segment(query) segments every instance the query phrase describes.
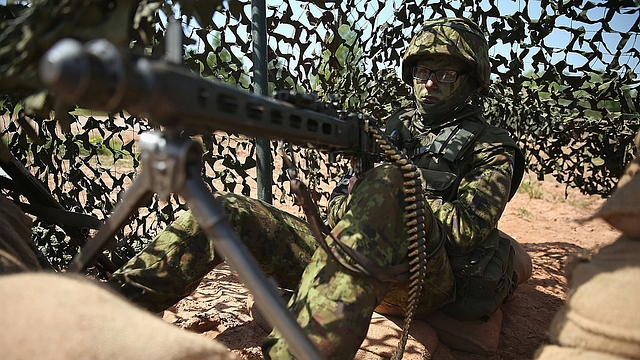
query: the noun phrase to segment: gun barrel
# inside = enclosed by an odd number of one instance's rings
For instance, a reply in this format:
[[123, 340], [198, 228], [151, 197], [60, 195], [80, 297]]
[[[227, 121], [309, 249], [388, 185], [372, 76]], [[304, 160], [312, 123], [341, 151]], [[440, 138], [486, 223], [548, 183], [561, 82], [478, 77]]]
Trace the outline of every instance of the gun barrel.
[[102, 39], [90, 42], [83, 46], [75, 40], [63, 39], [54, 45], [43, 57], [39, 67], [41, 81], [58, 95], [62, 101], [82, 107], [113, 113], [124, 109], [132, 114], [148, 118], [152, 122], [167, 127], [203, 133], [219, 130], [263, 138], [282, 139], [297, 145], [325, 150], [356, 152], [363, 151], [363, 145], [366, 141], [357, 121], [348, 121], [318, 112], [298, 107], [286, 102], [247, 92], [216, 80], [205, 79], [181, 66], [159, 60], [155, 61], [142, 57], [130, 60], [110, 43]]

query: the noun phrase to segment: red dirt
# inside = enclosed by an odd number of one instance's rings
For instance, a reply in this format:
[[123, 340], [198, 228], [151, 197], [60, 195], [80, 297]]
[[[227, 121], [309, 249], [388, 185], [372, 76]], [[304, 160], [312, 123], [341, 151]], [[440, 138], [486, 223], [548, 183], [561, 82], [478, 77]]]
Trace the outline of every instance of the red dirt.
[[[499, 225], [500, 229], [514, 237], [522, 244], [533, 259], [533, 275], [528, 282], [520, 286], [512, 300], [503, 306], [503, 324], [498, 352], [490, 357], [450, 350], [451, 355], [457, 360], [496, 360], [500, 359], [517, 360], [532, 359], [536, 349], [546, 342], [546, 332], [553, 316], [565, 300], [566, 284], [563, 268], [568, 257], [573, 253], [585, 250], [594, 250], [612, 242], [619, 236], [619, 232], [600, 220], [580, 225], [574, 220], [586, 217], [595, 211], [605, 201], [599, 197], [581, 195], [577, 190], [569, 189], [565, 197], [565, 186], [549, 178], [542, 182], [526, 178], [520, 190], [508, 205]], [[224, 343], [233, 352], [245, 359], [263, 359], [259, 346], [262, 339], [266, 334], [248, 313], [246, 303], [249, 292], [239, 281], [235, 273], [225, 263], [208, 275], [195, 292], [164, 313], [164, 320]]]

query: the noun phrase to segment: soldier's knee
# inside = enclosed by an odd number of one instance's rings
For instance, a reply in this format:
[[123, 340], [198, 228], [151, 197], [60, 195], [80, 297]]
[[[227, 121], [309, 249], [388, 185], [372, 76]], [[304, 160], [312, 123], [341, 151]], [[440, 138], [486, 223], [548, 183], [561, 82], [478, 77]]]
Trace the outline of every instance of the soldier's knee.
[[391, 187], [401, 187], [403, 183], [403, 174], [401, 169], [397, 165], [385, 163], [372, 169], [363, 175], [362, 182], [373, 181], [382, 183]]

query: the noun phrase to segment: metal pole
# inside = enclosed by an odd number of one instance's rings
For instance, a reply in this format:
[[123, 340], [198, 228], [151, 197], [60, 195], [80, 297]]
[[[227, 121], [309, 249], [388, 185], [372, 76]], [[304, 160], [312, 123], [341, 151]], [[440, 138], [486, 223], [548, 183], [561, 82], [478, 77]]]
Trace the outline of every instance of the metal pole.
[[[267, 50], [266, 21], [266, 0], [252, 0], [251, 5], [252, 21], [252, 25], [253, 69], [254, 76], [253, 79], [255, 93], [268, 96]], [[272, 204], [272, 163], [270, 143], [269, 139], [256, 138], [257, 188], [258, 199]]]

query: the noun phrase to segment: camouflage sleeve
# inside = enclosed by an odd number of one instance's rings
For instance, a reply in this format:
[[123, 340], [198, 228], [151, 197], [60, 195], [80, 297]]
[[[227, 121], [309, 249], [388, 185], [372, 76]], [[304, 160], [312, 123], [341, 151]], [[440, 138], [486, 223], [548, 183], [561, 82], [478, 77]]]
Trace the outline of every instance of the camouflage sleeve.
[[470, 154], [467, 168], [470, 169], [462, 179], [458, 188], [457, 196], [452, 202], [446, 202], [441, 199], [427, 199], [435, 215], [444, 225], [448, 235], [446, 246], [449, 253], [455, 255], [461, 255], [469, 252], [485, 239], [496, 225], [504, 210], [509, 198], [511, 183], [516, 155], [516, 149], [501, 146], [483, 149]]
[[343, 193], [335, 193], [330, 199], [327, 208], [327, 221], [330, 228], [332, 228], [339, 222], [346, 210], [348, 202], [348, 195]]

